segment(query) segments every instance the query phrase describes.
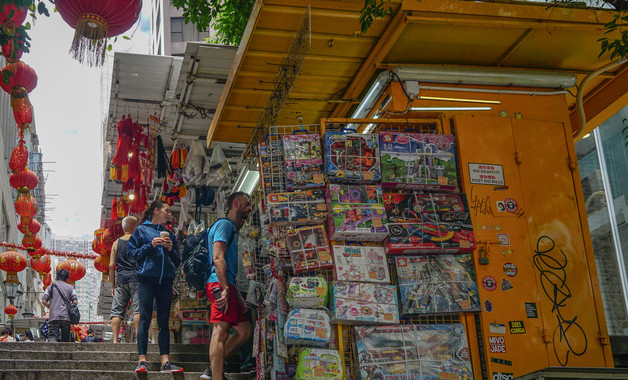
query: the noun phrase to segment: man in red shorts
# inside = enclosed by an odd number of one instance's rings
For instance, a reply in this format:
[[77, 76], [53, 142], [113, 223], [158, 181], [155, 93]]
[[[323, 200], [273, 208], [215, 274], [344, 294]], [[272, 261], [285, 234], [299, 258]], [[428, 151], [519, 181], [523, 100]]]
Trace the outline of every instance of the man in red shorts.
[[[236, 288], [236, 277], [238, 270], [238, 239], [237, 234], [244, 224], [251, 210], [251, 201], [248, 194], [241, 192], [237, 192], [230, 195], [227, 200], [227, 217], [217, 220], [208, 232], [208, 250], [211, 270], [205, 286], [205, 290], [208, 298], [211, 302], [211, 311], [210, 322], [213, 328], [209, 349], [210, 367], [202, 374], [201, 379], [224, 380], [224, 360], [249, 339], [252, 334], [252, 327], [246, 315], [247, 307], [245, 301]], [[230, 337], [228, 333], [230, 328], [234, 328], [238, 334]]]

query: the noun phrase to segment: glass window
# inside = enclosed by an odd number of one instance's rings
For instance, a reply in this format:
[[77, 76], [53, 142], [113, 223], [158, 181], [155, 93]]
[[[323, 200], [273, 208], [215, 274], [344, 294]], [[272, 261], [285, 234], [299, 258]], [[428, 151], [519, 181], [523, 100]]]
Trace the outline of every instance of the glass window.
[[170, 19], [171, 25], [171, 41], [174, 42], [182, 42], [184, 41], [183, 37], [184, 25], [184, 18], [180, 17], [174, 17]]
[[628, 148], [625, 144], [628, 128], [628, 106], [575, 144], [589, 225], [609, 335], [628, 336], [628, 323], [623, 289], [627, 284], [622, 284], [621, 265], [628, 266]]

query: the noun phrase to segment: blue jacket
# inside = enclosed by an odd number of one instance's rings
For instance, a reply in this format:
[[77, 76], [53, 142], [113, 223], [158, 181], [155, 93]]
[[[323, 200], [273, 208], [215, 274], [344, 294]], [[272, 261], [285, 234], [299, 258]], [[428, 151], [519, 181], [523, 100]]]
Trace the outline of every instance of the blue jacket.
[[176, 267], [180, 264], [181, 260], [179, 256], [176, 237], [170, 231], [170, 238], [173, 242], [173, 247], [171, 251], [167, 251], [162, 246], [152, 247], [152, 239], [160, 236], [160, 232], [166, 229], [160, 225], [154, 225], [147, 221], [136, 228], [129, 240], [127, 254], [135, 259], [136, 263], [136, 274], [140, 277], [159, 279], [160, 283], [164, 279], [174, 279]]

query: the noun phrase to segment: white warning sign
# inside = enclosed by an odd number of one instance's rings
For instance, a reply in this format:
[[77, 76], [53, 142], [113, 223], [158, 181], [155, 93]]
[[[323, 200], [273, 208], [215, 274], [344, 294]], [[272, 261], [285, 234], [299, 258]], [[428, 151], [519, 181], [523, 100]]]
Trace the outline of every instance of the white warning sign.
[[471, 184], [492, 185], [505, 185], [502, 165], [488, 164], [484, 164], [468, 163], [469, 171], [469, 175]]

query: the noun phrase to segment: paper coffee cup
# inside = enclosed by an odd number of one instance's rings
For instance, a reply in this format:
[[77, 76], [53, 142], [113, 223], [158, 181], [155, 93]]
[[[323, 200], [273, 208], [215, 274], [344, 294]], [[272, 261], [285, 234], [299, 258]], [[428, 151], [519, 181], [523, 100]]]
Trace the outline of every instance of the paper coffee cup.
[[169, 232], [167, 231], [161, 231], [160, 233], [160, 237], [163, 238], [169, 238], [170, 236]]

